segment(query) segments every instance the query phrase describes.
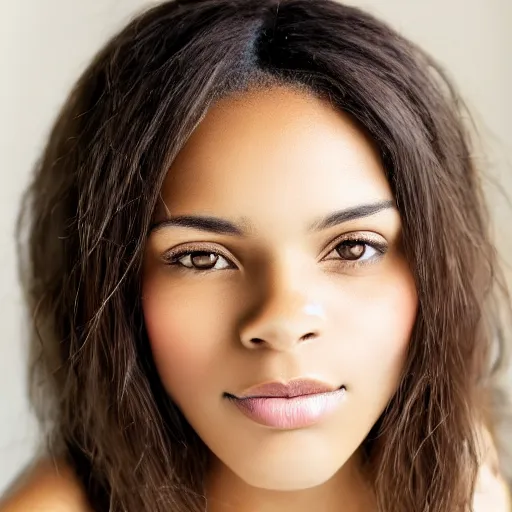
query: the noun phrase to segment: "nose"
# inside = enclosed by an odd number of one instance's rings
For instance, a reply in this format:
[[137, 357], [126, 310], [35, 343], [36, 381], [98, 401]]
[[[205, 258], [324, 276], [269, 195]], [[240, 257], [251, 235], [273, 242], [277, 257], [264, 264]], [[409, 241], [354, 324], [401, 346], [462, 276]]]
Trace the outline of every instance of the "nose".
[[309, 340], [321, 338], [326, 320], [324, 309], [321, 303], [304, 290], [293, 287], [281, 282], [278, 286], [274, 279], [273, 292], [265, 294], [265, 299], [260, 302], [256, 312], [245, 322], [240, 330], [240, 339], [243, 346], [250, 349], [265, 348], [282, 351], [293, 350], [297, 345]]

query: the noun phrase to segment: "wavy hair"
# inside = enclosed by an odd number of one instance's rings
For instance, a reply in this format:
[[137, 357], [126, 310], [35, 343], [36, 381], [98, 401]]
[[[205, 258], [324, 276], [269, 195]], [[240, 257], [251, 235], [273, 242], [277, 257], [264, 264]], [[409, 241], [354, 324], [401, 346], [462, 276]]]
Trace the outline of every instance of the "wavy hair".
[[162, 3], [138, 15], [100, 50], [75, 85], [56, 120], [25, 197], [20, 218], [20, 269], [34, 326], [32, 392], [51, 453], [66, 457], [80, 478], [93, 509], [99, 511], [205, 511], [206, 505], [203, 486], [208, 450], [164, 391], [151, 355], [141, 309], [141, 265], [146, 239], [165, 176], [172, 162], [212, 103], [235, 92], [277, 84], [298, 86], [329, 100], [337, 109], [348, 113], [370, 134], [377, 146], [403, 222], [404, 248], [414, 274], [420, 303], [400, 386], [363, 445], [381, 512], [450, 512], [469, 511], [479, 460], [476, 426], [482, 421], [492, 429], [505, 417], [496, 413], [497, 376], [505, 360], [504, 314], [509, 304], [491, 237], [480, 175], [472, 157], [474, 140], [463, 101], [440, 66], [430, 56], [382, 22], [361, 10], [329, 0], [176, 0]]

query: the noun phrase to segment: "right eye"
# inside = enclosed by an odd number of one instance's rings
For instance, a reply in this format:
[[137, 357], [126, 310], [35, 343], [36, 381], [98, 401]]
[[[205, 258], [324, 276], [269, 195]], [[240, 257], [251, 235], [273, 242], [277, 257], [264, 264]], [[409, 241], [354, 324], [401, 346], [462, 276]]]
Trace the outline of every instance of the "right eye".
[[212, 251], [192, 251], [183, 251], [173, 255], [168, 258], [168, 264], [171, 265], [181, 266], [183, 271], [184, 270], [195, 272], [207, 272], [215, 270], [221, 270], [229, 268], [232, 268], [232, 264], [227, 261], [228, 260], [221, 255]]

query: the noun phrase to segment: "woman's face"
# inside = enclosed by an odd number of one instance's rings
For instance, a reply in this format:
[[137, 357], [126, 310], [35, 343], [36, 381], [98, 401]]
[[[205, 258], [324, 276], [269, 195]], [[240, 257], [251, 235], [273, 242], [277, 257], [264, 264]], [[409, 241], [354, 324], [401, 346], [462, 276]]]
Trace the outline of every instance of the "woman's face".
[[[147, 244], [143, 278], [143, 310], [151, 347], [162, 382], [172, 398], [215, 457], [215, 462], [251, 485], [269, 489], [299, 489], [318, 485], [330, 479], [355, 453], [397, 389], [418, 305], [413, 278], [400, 249], [401, 222], [378, 156], [371, 143], [352, 121], [322, 100], [285, 87], [248, 92], [216, 103], [209, 111], [171, 167], [162, 192], [163, 202]], [[310, 382], [289, 388], [290, 394], [314, 393], [290, 399], [277, 385], [251, 391], [255, 385], [270, 383], [287, 384], [296, 379], [313, 379], [320, 388]]]

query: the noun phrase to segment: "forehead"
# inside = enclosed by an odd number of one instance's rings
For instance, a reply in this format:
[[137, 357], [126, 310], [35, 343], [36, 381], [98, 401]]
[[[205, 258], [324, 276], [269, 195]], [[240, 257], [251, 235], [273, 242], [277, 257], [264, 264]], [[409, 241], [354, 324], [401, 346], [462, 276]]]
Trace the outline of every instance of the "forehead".
[[327, 211], [390, 199], [392, 195], [377, 152], [369, 138], [348, 116], [336, 110], [326, 101], [304, 92], [282, 87], [255, 90], [220, 100], [208, 112], [172, 165], [164, 184], [162, 195], [168, 214], [210, 214], [234, 218], [245, 217], [255, 224], [270, 225], [286, 224], [286, 229], [290, 229], [290, 223], [304, 222]]

